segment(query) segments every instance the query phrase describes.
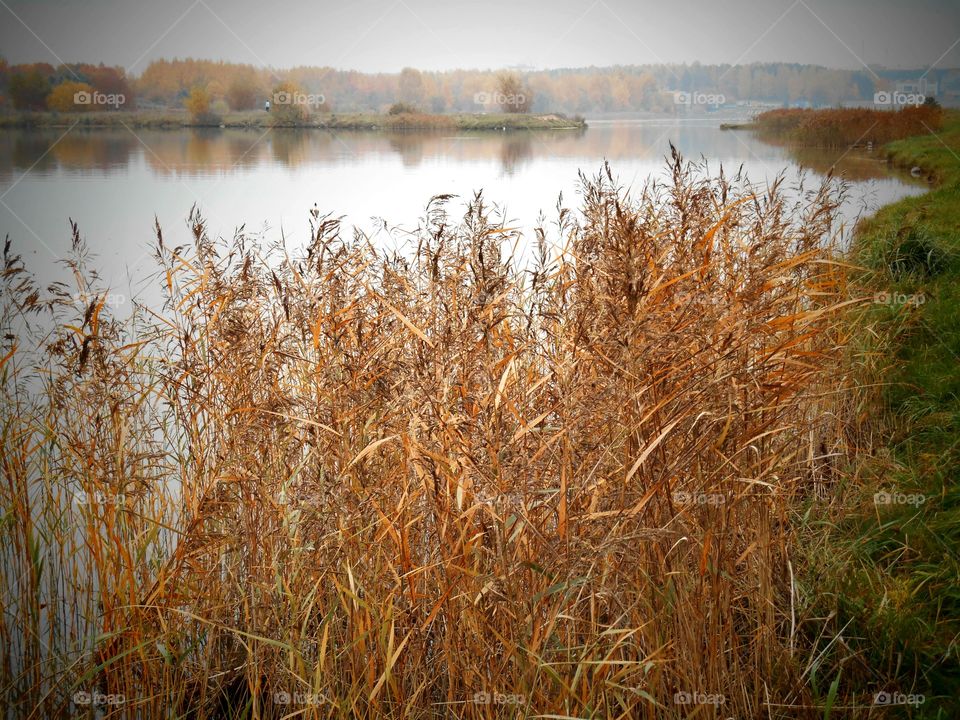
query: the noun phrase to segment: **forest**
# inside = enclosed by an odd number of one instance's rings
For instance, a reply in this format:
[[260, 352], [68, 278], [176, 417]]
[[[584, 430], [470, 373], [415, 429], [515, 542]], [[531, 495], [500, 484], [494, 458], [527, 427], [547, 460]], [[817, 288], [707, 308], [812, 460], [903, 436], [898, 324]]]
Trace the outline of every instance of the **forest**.
[[[812, 65], [769, 63], [742, 65], [638, 65], [597, 68], [534, 70], [453, 70], [430, 73], [407, 67], [398, 73], [365, 73], [328, 67], [260, 68], [249, 65], [188, 58], [152, 61], [138, 76], [128, 75], [123, 68], [81, 63], [54, 66], [46, 63], [12, 65], [0, 58], [0, 110], [77, 110], [74, 97], [92, 98], [87, 109], [187, 108], [192, 94], [202, 93], [215, 113], [256, 109], [279, 92], [307, 95], [315, 110], [323, 112], [384, 112], [396, 104], [428, 113], [545, 112], [573, 113], [672, 112], [677, 109], [678, 93], [708, 93], [721, 104], [755, 102], [782, 105], [825, 106], [873, 100], [874, 93], [893, 88], [895, 73], [831, 69]], [[960, 92], [960, 72], [934, 71], [944, 93]], [[505, 85], [516, 92], [503, 93]]]

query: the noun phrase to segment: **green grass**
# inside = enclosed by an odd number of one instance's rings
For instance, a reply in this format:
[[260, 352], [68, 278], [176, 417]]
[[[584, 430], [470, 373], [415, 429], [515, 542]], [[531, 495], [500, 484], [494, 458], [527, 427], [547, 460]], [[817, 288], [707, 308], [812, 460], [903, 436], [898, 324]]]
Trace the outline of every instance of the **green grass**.
[[[960, 115], [956, 111], [947, 113], [944, 127], [935, 134], [927, 134], [893, 142], [885, 148], [891, 162], [906, 167], [919, 166], [933, 175], [943, 186], [940, 190], [955, 188], [960, 179]], [[952, 206], [952, 213], [943, 217], [939, 211], [951, 209], [948, 203], [936, 205], [937, 217], [942, 217], [945, 222], [944, 229], [956, 231], [958, 214], [956, 206]]]
[[231, 112], [204, 122], [194, 121], [184, 110], [144, 110], [131, 112], [35, 113], [14, 113], [0, 116], [0, 128], [43, 127], [70, 127], [76, 123], [82, 127], [124, 127], [170, 129], [193, 127], [265, 128], [272, 126], [337, 129], [402, 129], [515, 130], [576, 129], [586, 127], [583, 118], [568, 118], [560, 115], [496, 114], [457, 114], [443, 115], [423, 114], [329, 113], [315, 114], [305, 121], [291, 125], [280, 120], [277, 114], [261, 111]]
[[[853, 355], [865, 389], [858, 411], [853, 462], [833, 503], [812, 505], [804, 519], [811, 538], [804, 583], [810, 601], [809, 616], [819, 618], [810, 624], [822, 650], [830, 638], [838, 640], [824, 658], [832, 663], [831, 673], [821, 669], [821, 678], [841, 672], [847, 693], [872, 689], [925, 694], [926, 702], [915, 708], [884, 709], [885, 716], [943, 718], [960, 716], [960, 464], [960, 149], [960, 114], [950, 113], [942, 131], [897, 141], [884, 148], [891, 164], [920, 168], [938, 183], [929, 193], [887, 206], [860, 226], [851, 259], [864, 270], [855, 278], [855, 293], [867, 297], [883, 293], [908, 302], [870, 303], [866, 310], [866, 326], [872, 329]], [[884, 490], [926, 496], [922, 504], [875, 504], [873, 494]]]

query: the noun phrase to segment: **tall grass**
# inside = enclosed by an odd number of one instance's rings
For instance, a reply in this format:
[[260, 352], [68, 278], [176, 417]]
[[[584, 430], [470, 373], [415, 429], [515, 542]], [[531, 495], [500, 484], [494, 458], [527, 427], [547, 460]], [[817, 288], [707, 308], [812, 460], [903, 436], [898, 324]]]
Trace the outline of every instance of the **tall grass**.
[[758, 129], [767, 140], [784, 140], [806, 146], [827, 147], [848, 147], [854, 145], [871, 143], [882, 144], [912, 136], [926, 134], [940, 129], [943, 124], [943, 110], [937, 106], [924, 105], [896, 110], [880, 110], [864, 108], [808, 109], [777, 109], [760, 113], [755, 120]]
[[[787, 516], [791, 502], [812, 492], [843, 426], [844, 382], [835, 371], [843, 342], [836, 313], [844, 289], [829, 237], [836, 197], [824, 186], [790, 202], [778, 183], [757, 195], [743, 177], [713, 177], [673, 155], [670, 179], [629, 196], [606, 173], [584, 181], [582, 214], [562, 210], [553, 229], [538, 231], [531, 264], [511, 261], [518, 236], [476, 195], [462, 219], [450, 215], [447, 197], [434, 198], [407, 254], [377, 251], [361, 233], [345, 239], [337, 219], [313, 214], [311, 240], [303, 252], [260, 247], [247, 236], [212, 240], [199, 213], [190, 214], [194, 244], [171, 249], [157, 228], [156, 256], [166, 305], [125, 322], [111, 316], [76, 228], [69, 262], [78, 286], [39, 291], [9, 248], [4, 258], [3, 457], [0, 594], [3, 701], [14, 716], [55, 717], [94, 711], [75, 702], [78, 690], [113, 699], [96, 710], [113, 717], [821, 717], [807, 689], [807, 660], [795, 644], [794, 596]], [[717, 699], [719, 704], [683, 704], [684, 693]], [[76, 292], [90, 300], [76, 310]]]

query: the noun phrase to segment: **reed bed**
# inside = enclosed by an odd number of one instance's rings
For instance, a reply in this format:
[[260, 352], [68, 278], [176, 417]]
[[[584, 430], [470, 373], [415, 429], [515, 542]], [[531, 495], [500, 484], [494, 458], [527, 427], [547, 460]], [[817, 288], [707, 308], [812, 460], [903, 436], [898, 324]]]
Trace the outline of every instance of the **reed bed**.
[[909, 106], [898, 110], [881, 110], [865, 108], [805, 109], [776, 109], [759, 114], [755, 119], [755, 124], [766, 139], [784, 140], [805, 146], [822, 147], [847, 147], [872, 143], [879, 145], [913, 136], [928, 134], [942, 128], [944, 120], [943, 110], [937, 105]]
[[818, 715], [805, 688], [809, 661], [797, 644], [787, 508], [825, 482], [823, 458], [842, 440], [846, 382], [838, 372], [844, 340], [837, 320], [845, 288], [829, 234], [837, 199], [827, 185], [789, 201], [779, 182], [757, 194], [744, 177], [713, 176], [673, 154], [669, 179], [628, 195], [609, 171], [584, 180], [581, 212], [559, 211], [555, 225], [537, 231], [530, 263], [512, 260], [519, 235], [477, 194], [462, 217], [452, 214], [449, 197], [434, 197], [407, 253], [378, 251], [359, 231], [346, 238], [337, 219], [313, 213], [311, 241], [301, 253], [262, 247], [244, 234], [212, 240], [198, 211], [191, 214], [192, 246], [169, 248], [157, 227], [156, 259], [166, 305], [125, 320], [112, 317], [76, 227], [69, 263], [78, 286], [38, 290], [9, 247], [4, 259], [3, 458], [0, 597], [3, 701], [12, 717], [192, 717], [458, 717], [802, 717]]

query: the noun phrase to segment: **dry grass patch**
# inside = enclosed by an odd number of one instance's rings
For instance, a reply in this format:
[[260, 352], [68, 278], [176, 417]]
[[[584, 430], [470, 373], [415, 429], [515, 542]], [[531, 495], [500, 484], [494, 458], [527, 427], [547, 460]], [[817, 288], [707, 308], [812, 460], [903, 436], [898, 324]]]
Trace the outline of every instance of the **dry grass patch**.
[[[158, 278], [168, 297], [164, 310], [123, 323], [110, 317], [76, 234], [72, 260], [78, 286], [39, 294], [12, 253], [5, 258], [2, 432], [2, 672], [5, 700], [18, 716], [49, 717], [75, 712], [73, 693], [94, 690], [124, 702], [100, 708], [116, 717], [465, 717], [802, 717], [809, 702], [803, 674], [807, 659], [795, 648], [787, 507], [825, 477], [821, 459], [837, 442], [844, 381], [836, 373], [843, 343], [836, 312], [844, 288], [829, 240], [835, 198], [826, 186], [790, 203], [778, 184], [756, 196], [743, 178], [710, 177], [674, 156], [671, 179], [628, 197], [607, 173], [584, 183], [583, 213], [561, 212], [556, 228], [538, 233], [532, 266], [510, 262], [516, 237], [477, 196], [459, 220], [435, 197], [408, 255], [385, 255], [359, 234], [345, 239], [336, 219], [314, 215], [312, 240], [303, 253], [266, 252], [245, 236], [213, 241], [196, 213], [192, 247], [170, 248], [157, 230]], [[79, 289], [93, 299], [81, 310], [67, 300]], [[684, 705], [685, 693], [724, 704]]]

